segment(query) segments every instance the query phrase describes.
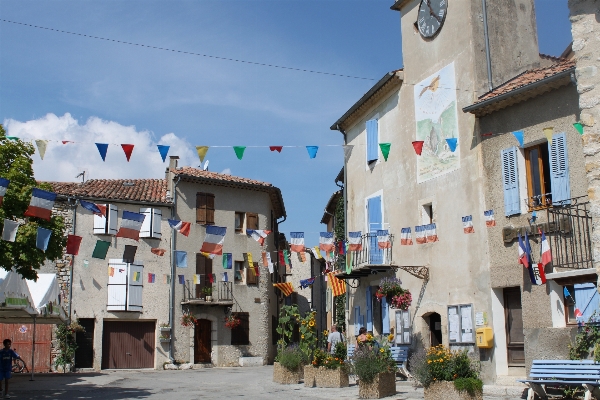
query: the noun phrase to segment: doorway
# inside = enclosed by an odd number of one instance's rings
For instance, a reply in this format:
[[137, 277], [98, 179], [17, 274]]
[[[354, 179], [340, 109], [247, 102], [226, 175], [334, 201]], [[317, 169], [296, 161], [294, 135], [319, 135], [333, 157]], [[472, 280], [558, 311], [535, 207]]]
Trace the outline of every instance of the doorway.
[[522, 314], [521, 291], [519, 287], [503, 288], [504, 301], [505, 325], [507, 344], [507, 354], [508, 366], [521, 367], [525, 367], [524, 344], [524, 338]]
[[194, 363], [211, 363], [211, 353], [212, 349], [211, 344], [212, 328], [212, 324], [210, 320], [204, 319], [199, 319], [197, 324], [195, 328], [194, 343]]
[[442, 344], [441, 318], [440, 314], [434, 312], [429, 315], [426, 320], [428, 325], [430, 334], [429, 333], [431, 347], [437, 346]]
[[131, 369], [154, 368], [154, 355], [156, 330], [154, 321], [103, 321], [102, 344], [102, 369]]
[[78, 321], [85, 331], [76, 333], [76, 340], [77, 348], [75, 352], [75, 368], [93, 368], [93, 361], [94, 355], [93, 342], [95, 322], [95, 319], [91, 318], [79, 318]]

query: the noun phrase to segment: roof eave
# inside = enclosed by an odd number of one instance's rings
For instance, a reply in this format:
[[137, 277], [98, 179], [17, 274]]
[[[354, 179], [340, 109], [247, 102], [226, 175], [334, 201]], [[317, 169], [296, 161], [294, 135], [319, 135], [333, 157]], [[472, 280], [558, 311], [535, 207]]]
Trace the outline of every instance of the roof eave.
[[173, 202], [167, 202], [145, 201], [141, 200], [121, 199], [106, 197], [89, 196], [77, 194], [69, 194], [57, 193], [57, 198], [63, 200], [73, 198], [87, 200], [94, 202], [103, 201], [113, 202], [118, 203], [142, 205], [150, 205], [173, 208]]

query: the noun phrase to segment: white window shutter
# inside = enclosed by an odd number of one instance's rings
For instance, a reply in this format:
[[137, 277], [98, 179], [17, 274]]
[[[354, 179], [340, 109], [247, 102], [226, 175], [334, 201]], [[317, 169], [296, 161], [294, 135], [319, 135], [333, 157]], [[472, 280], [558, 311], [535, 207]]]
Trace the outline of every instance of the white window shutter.
[[[93, 218], [93, 233], [96, 234], [106, 234], [107, 232], [107, 220], [106, 216], [100, 216], [94, 213]], [[106, 203], [101, 205], [107, 207]]]
[[[108, 290], [107, 311], [126, 311], [127, 280], [127, 264], [120, 259], [109, 259], [109, 266]], [[110, 276], [111, 272], [113, 276]]]
[[107, 205], [108, 222], [107, 227], [108, 227], [107, 234], [112, 235], [116, 235], [118, 230], [117, 225], [118, 227], [118, 210], [116, 206], [112, 204]]
[[411, 343], [411, 329], [410, 310], [404, 311], [398, 310], [395, 315], [396, 321], [396, 332], [394, 340], [396, 344], [406, 345]]
[[152, 237], [152, 231], [151, 233], [152, 225], [152, 208], [140, 208], [140, 213], [144, 215], [145, 217], [142, 224], [140, 231], [139, 237], [143, 238], [147, 238]]
[[569, 169], [566, 134], [564, 132], [553, 135], [552, 145], [549, 145], [550, 163], [551, 186], [552, 198], [552, 203], [556, 205], [561, 204], [561, 205], [570, 204], [570, 199], [571, 197], [570, 190]]
[[517, 149], [515, 146], [510, 148], [501, 150], [501, 161], [503, 181], [505, 215], [510, 216], [515, 215], [520, 213], [519, 183], [518, 178], [518, 172]]
[[152, 230], [152, 237], [157, 239], [161, 239], [162, 235], [161, 229], [162, 221], [162, 210], [158, 209], [154, 208], [156, 209], [152, 209], [152, 224], [151, 228]]
[[326, 312], [328, 312], [332, 311], [332, 293], [331, 288], [327, 287], [326, 292]]
[[[127, 311], [134, 311], [141, 312], [143, 309], [142, 302], [143, 280], [143, 265], [141, 265], [141, 261], [136, 260], [133, 264], [129, 264], [127, 295]], [[137, 276], [137, 280], [135, 279]]]

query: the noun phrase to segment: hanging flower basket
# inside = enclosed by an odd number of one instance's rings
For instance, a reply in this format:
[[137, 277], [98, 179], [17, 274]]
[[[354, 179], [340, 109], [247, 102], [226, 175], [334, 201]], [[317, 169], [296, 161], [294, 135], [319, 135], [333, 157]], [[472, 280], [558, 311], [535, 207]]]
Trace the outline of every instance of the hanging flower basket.
[[412, 302], [412, 296], [409, 290], [402, 288], [400, 279], [395, 277], [387, 278], [388, 277], [381, 279], [379, 287], [375, 294], [378, 301], [385, 297], [389, 306], [394, 309], [407, 310], [410, 306]]
[[391, 308], [405, 311], [408, 310], [412, 302], [412, 296], [409, 290], [404, 290], [404, 293], [397, 295], [393, 296], [389, 303]]
[[232, 315], [228, 316], [226, 316], [224, 320], [225, 322], [225, 327], [226, 327], [232, 330], [241, 325], [241, 320], [238, 318]]
[[197, 325], [197, 319], [192, 314], [188, 313], [184, 313], [182, 316], [181, 321], [181, 325], [185, 327], [191, 327], [195, 325]]

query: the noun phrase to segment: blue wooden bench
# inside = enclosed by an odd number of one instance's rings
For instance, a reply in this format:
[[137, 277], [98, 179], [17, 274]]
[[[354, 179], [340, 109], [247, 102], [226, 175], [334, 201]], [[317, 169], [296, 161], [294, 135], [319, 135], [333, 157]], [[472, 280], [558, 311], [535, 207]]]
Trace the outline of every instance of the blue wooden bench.
[[348, 344], [347, 347], [347, 359], [350, 360], [352, 359], [354, 353], [355, 347], [355, 345], [353, 344]]
[[392, 359], [396, 362], [399, 372], [408, 378], [411, 378], [411, 376], [407, 369], [408, 354], [409, 350], [409, 346], [396, 346], [390, 348], [391, 352]]
[[592, 394], [598, 399], [600, 399], [600, 363], [595, 363], [591, 360], [534, 360], [529, 375], [530, 379], [517, 381], [526, 384], [529, 388], [527, 400], [534, 400], [536, 394], [540, 399], [547, 399], [546, 387], [562, 386], [575, 387], [583, 387], [585, 391], [585, 400], [591, 400]]

